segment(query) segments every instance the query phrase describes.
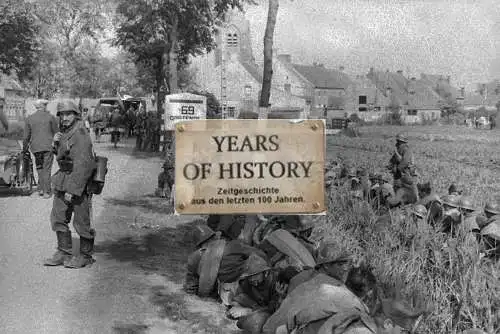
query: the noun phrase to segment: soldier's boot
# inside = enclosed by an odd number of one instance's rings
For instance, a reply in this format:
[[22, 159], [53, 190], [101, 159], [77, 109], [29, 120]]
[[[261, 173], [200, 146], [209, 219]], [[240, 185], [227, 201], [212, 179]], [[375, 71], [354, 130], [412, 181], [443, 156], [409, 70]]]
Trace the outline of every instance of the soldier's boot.
[[56, 232], [57, 236], [58, 245], [57, 250], [52, 257], [45, 260], [44, 263], [45, 266], [56, 266], [63, 265], [65, 261], [71, 258], [72, 250], [72, 239], [70, 231], [66, 232], [60, 232]]
[[95, 262], [92, 256], [94, 244], [94, 239], [89, 239], [80, 237], [80, 250], [79, 254], [74, 256], [68, 261], [64, 263], [66, 268], [71, 268], [75, 269], [82, 268]]

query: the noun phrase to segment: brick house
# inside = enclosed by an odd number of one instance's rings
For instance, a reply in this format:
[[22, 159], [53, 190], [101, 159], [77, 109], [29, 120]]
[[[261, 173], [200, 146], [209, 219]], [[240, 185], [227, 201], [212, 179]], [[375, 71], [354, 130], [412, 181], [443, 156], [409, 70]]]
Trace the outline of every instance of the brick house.
[[[228, 117], [237, 117], [241, 112], [248, 113], [258, 113], [258, 104], [262, 82], [263, 69], [256, 63], [252, 52], [250, 26], [249, 21], [244, 18], [243, 14], [235, 11], [229, 14], [226, 23], [218, 31], [216, 35], [217, 46], [213, 52], [192, 59], [192, 64], [196, 71], [195, 80], [197, 89], [209, 91], [226, 107]], [[295, 117], [299, 117], [299, 113], [308, 113], [305, 99], [288, 91], [283, 87], [275, 85], [273, 77], [273, 85], [270, 98], [271, 112], [276, 111], [282, 113], [288, 110], [293, 112]]]
[[386, 111], [399, 110], [405, 122], [412, 123], [419, 122], [426, 119], [440, 119], [441, 111], [442, 98], [436, 93], [431, 85], [424, 80], [418, 80], [414, 78], [409, 79], [404, 76], [402, 70], [395, 73], [387, 71], [375, 71], [372, 67], [367, 76], [384, 96], [386, 99]]

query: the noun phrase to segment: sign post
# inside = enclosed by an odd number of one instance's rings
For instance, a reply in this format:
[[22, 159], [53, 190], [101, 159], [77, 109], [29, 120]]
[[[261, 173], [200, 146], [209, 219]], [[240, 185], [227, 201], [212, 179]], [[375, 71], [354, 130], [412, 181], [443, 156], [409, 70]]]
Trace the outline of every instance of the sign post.
[[175, 202], [176, 214], [324, 214], [326, 210], [324, 178], [325, 144], [325, 120], [280, 120], [276, 119], [254, 120], [201, 120], [176, 123], [175, 194]]
[[175, 133], [174, 135], [175, 125], [179, 122], [189, 120], [202, 120], [206, 119], [207, 111], [207, 100], [205, 96], [186, 93], [180, 93], [178, 94], [173, 94], [165, 96], [165, 102], [164, 107], [165, 111], [162, 116], [163, 122], [161, 129], [162, 133], [161, 138], [162, 143], [161, 147], [164, 147], [167, 142], [171, 148], [175, 147]]

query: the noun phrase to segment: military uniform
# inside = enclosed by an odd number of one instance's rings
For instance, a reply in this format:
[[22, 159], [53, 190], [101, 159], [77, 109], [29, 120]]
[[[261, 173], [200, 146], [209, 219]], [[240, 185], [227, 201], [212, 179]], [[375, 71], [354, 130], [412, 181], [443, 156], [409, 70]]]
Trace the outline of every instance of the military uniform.
[[[45, 198], [50, 197], [51, 189], [50, 176], [53, 162], [52, 143], [53, 136], [58, 132], [58, 123], [56, 118], [46, 111], [39, 110], [27, 118], [25, 125], [23, 149], [28, 151], [28, 146], [35, 157], [35, 163], [38, 174], [40, 195], [45, 194]], [[38, 101], [38, 105], [46, 105], [46, 101]]]
[[[59, 170], [52, 177], [55, 193], [51, 215], [52, 230], [56, 232], [58, 240], [58, 250], [52, 259], [46, 261], [45, 265], [59, 265], [64, 264], [70, 267], [81, 267], [91, 263], [95, 232], [90, 225], [90, 203], [91, 199], [87, 189], [89, 182], [96, 167], [95, 157], [90, 136], [81, 122], [77, 121], [67, 129], [63, 129], [59, 143], [55, 145], [56, 157], [59, 166]], [[72, 216], [74, 228], [80, 237], [80, 253], [72, 258], [69, 264], [64, 262], [71, 253], [71, 232], [68, 226]], [[73, 103], [60, 103], [57, 111], [73, 111], [77, 114], [77, 109]], [[66, 201], [65, 194], [72, 194], [71, 202]]]
[[416, 203], [419, 199], [416, 174], [413, 153], [407, 144], [407, 140], [404, 136], [398, 135], [397, 138], [398, 145], [396, 151], [390, 160], [390, 168], [393, 174], [394, 180], [395, 197], [388, 200], [389, 204], [392, 206], [400, 204]]

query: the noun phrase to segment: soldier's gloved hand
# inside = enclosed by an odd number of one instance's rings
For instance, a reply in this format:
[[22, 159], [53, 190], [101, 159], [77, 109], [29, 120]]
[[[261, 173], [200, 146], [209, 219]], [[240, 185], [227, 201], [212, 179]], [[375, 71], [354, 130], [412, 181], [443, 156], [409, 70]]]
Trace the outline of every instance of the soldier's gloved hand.
[[66, 192], [64, 195], [64, 199], [67, 203], [71, 203], [73, 198], [73, 195], [69, 193]]

